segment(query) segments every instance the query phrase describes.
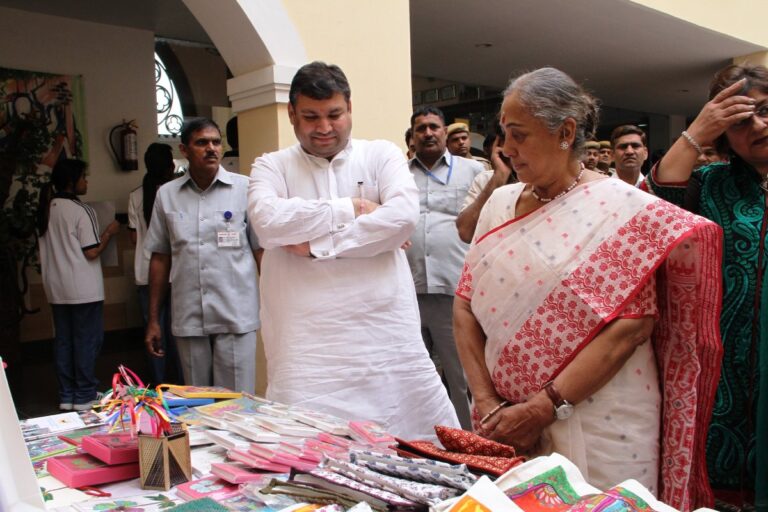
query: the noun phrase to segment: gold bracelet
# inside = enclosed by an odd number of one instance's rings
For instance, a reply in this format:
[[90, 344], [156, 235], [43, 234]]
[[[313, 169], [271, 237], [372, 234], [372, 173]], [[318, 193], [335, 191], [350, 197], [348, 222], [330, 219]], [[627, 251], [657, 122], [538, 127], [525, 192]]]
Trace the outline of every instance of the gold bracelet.
[[483, 424], [499, 411], [503, 408], [509, 405], [510, 405], [508, 401], [504, 400], [499, 404], [495, 407], [480, 420], [480, 424], [482, 425]]

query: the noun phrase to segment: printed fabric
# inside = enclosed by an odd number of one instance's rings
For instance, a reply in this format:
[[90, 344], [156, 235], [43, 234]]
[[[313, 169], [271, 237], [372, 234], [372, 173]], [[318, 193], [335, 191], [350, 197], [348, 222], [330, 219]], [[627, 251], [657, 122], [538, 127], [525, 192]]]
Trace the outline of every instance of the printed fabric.
[[418, 456], [432, 458], [440, 461], [458, 464], [464, 464], [473, 470], [492, 475], [497, 476], [501, 475], [524, 461], [524, 457], [517, 457], [511, 458], [500, 456], [477, 455], [453, 452], [439, 448], [433, 443], [428, 441], [408, 441], [397, 439], [398, 445], [397, 449], [399, 453], [408, 454], [414, 454]]
[[405, 457], [389, 454], [367, 451], [351, 450], [349, 454], [350, 461], [382, 474], [407, 479], [412, 481], [446, 486], [461, 490], [467, 490], [476, 483], [478, 477], [471, 473], [465, 464], [451, 464], [430, 459]]
[[473, 455], [479, 455], [499, 457], [516, 458], [516, 454], [513, 447], [484, 438], [472, 432], [454, 428], [442, 426], [436, 426], [435, 428], [438, 438], [445, 449], [449, 451]]
[[317, 468], [310, 471], [309, 474], [327, 482], [359, 492], [380, 500], [393, 506], [411, 507], [417, 504], [413, 501], [409, 500], [397, 494], [366, 484], [359, 482], [341, 474], [321, 468]]
[[418, 503], [433, 505], [458, 495], [460, 491], [456, 489], [439, 485], [423, 483], [381, 474], [364, 466], [329, 457], [323, 460], [321, 467], [366, 485], [395, 493]]

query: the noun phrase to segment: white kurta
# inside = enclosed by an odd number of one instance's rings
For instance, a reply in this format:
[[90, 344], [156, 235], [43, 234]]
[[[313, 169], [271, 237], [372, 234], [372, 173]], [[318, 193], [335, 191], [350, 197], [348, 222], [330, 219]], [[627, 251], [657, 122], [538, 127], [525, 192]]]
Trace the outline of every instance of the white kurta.
[[[299, 145], [260, 157], [253, 163], [248, 198], [248, 216], [265, 252], [262, 263], [261, 294], [262, 333], [268, 364], [268, 399], [305, 406], [349, 419], [377, 421], [393, 434], [407, 439], [434, 438], [433, 425], [459, 426], [456, 415], [422, 341], [415, 289], [402, 245], [411, 235], [419, 215], [418, 192], [401, 151], [390, 142], [353, 140], [331, 161], [306, 154]], [[351, 198], [361, 194], [382, 205], [374, 212], [355, 218]], [[282, 246], [308, 242], [315, 258], [301, 257], [288, 253]]]

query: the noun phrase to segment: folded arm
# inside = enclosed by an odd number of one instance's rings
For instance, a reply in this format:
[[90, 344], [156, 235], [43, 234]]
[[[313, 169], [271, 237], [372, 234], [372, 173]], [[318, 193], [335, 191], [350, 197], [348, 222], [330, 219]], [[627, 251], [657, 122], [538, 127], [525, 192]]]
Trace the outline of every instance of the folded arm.
[[382, 205], [367, 201], [362, 206], [357, 198], [346, 197], [324, 200], [317, 200], [289, 197], [284, 177], [268, 156], [258, 159], [253, 167], [249, 189], [249, 218], [263, 248], [272, 249], [279, 247], [308, 245], [313, 255], [321, 259], [330, 259], [338, 257], [367, 257], [399, 248], [408, 239], [418, 219], [418, 192], [403, 157], [393, 144], [394, 153], [384, 154], [376, 175]]

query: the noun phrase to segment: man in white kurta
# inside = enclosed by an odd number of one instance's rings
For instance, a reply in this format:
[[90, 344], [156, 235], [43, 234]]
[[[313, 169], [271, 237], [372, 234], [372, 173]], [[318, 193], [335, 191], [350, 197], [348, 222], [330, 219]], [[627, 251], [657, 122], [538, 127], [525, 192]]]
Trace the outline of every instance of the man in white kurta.
[[394, 435], [410, 439], [434, 438], [434, 425], [458, 426], [457, 418], [421, 339], [419, 314], [414, 286], [402, 246], [410, 237], [419, 216], [418, 192], [400, 149], [386, 141], [351, 140], [351, 107], [348, 82], [338, 67], [315, 62], [301, 68], [292, 82], [288, 114], [299, 141], [298, 145], [257, 158], [251, 170], [248, 216], [265, 252], [261, 267], [262, 331], [268, 366], [268, 398], [333, 414], [351, 420], [374, 420]]

